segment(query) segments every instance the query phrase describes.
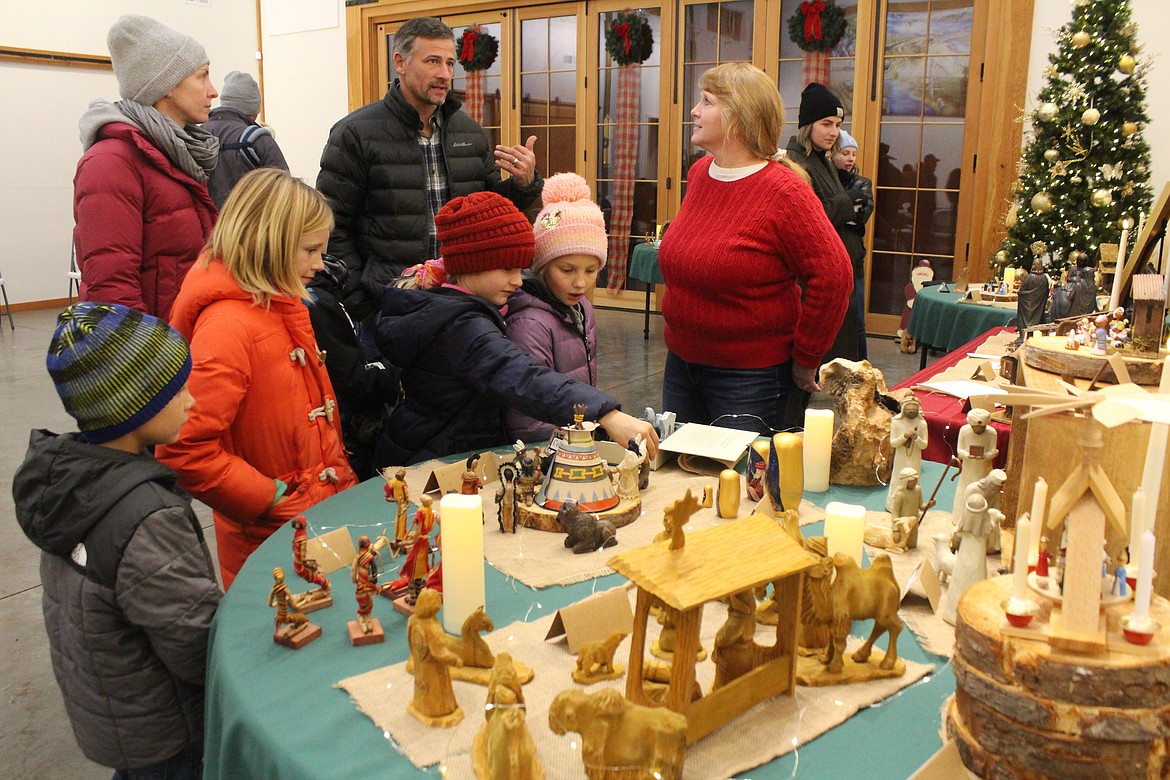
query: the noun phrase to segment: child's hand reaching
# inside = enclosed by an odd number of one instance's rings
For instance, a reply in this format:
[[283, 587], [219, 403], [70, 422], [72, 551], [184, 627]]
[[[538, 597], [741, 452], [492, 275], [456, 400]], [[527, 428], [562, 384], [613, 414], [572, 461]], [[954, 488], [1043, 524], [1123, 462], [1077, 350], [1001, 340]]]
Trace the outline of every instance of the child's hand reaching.
[[600, 425], [604, 428], [612, 440], [624, 446], [636, 436], [641, 435], [646, 444], [648, 457], [652, 459], [656, 457], [658, 451], [659, 439], [656, 431], [653, 425], [645, 420], [639, 419], [618, 410], [612, 410], [599, 419]]

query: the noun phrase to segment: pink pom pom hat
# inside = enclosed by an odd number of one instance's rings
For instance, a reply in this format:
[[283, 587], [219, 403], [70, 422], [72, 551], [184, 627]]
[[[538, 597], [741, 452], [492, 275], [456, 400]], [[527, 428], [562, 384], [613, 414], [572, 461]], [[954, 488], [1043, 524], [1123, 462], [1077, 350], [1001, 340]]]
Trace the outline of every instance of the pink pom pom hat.
[[607, 258], [607, 237], [603, 213], [592, 200], [589, 186], [582, 177], [574, 173], [561, 173], [549, 177], [544, 184], [542, 198], [544, 206], [534, 222], [535, 256], [531, 267], [538, 274], [555, 258], [576, 254], [590, 255], [598, 258], [604, 268]]

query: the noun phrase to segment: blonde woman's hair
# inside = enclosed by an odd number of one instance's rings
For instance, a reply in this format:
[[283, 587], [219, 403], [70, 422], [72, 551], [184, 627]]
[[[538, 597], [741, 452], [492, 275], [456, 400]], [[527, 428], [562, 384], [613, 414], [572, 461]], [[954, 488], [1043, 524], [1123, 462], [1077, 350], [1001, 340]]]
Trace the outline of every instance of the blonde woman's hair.
[[296, 270], [296, 259], [304, 234], [332, 230], [334, 223], [333, 214], [324, 196], [299, 179], [282, 170], [271, 168], [260, 168], [247, 173], [233, 188], [219, 216], [209, 242], [210, 253], [207, 259], [219, 258], [242, 289], [251, 293], [256, 305], [267, 304], [272, 296], [286, 295], [304, 298], [308, 293]]
[[827, 154], [831, 162], [840, 148], [840, 136], [838, 136], [829, 150], [825, 151], [816, 148], [812, 141], [811, 134], [812, 124], [799, 127], [796, 136], [798, 142], [809, 156], [816, 154]]
[[[719, 99], [724, 141], [734, 135], [752, 155], [762, 160], [777, 159], [777, 144], [781, 136], [784, 119], [784, 106], [775, 82], [760, 69], [748, 62], [728, 62], [709, 69], [700, 76], [698, 87]], [[797, 173], [808, 182], [808, 176], [803, 167], [781, 155], [777, 160]]]

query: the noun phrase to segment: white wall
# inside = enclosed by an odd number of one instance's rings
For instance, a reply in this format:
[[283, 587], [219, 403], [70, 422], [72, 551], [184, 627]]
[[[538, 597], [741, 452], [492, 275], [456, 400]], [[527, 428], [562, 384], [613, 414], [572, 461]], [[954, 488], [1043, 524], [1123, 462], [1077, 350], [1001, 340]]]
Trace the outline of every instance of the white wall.
[[[0, 262], [10, 299], [15, 303], [64, 298], [72, 221], [72, 176], [81, 151], [77, 136], [77, 119], [93, 97], [117, 98], [116, 82], [109, 71], [0, 63], [0, 92], [6, 109], [0, 113]], [[255, 73], [256, 24], [254, 0], [209, 0], [206, 6], [175, 0], [58, 0], [47, 14], [43, 4], [0, 0], [0, 27], [5, 45], [106, 55], [105, 35], [111, 22], [122, 13], [144, 13], [197, 38], [207, 47], [217, 82], [231, 69]], [[294, 174], [314, 183], [329, 127], [347, 113], [345, 0], [332, 0], [338, 7], [338, 27], [278, 35], [264, 34], [266, 114]], [[1161, 0], [1130, 0], [1146, 55], [1155, 59], [1146, 103], [1153, 122], [1146, 132], [1153, 151], [1152, 182], [1156, 194], [1170, 177], [1170, 79], [1163, 74], [1170, 68], [1170, 40], [1159, 38], [1170, 23], [1170, 7]], [[1028, 96], [1030, 102], [1042, 87], [1047, 55], [1055, 45], [1050, 33], [1071, 18], [1070, 0], [1036, 0]], [[288, 10], [287, 0], [262, 0], [263, 16]]]

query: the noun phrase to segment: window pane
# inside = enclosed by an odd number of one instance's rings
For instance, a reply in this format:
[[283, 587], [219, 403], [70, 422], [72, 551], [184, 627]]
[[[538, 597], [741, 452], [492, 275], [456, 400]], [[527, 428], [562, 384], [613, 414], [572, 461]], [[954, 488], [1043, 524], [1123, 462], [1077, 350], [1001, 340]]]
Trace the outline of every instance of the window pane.
[[[890, 0], [886, 17], [886, 56], [893, 56], [922, 54], [926, 52], [928, 37], [928, 4], [919, 0]], [[969, 39], [970, 33], [969, 25], [966, 32]]]
[[928, 58], [924, 95], [925, 112], [927, 116], [950, 117], [963, 117], [965, 113], [968, 79], [968, 57], [934, 57]]
[[883, 104], [883, 120], [899, 117], [921, 117], [923, 112], [923, 94], [925, 74], [926, 57], [887, 57], [884, 61]]
[[853, 58], [832, 58], [830, 62], [830, 82], [828, 86], [834, 95], [840, 99], [845, 109], [847, 118], [851, 115], [854, 97], [854, 71], [855, 67]]
[[524, 75], [521, 79], [522, 87], [521, 120], [522, 124], [548, 124], [548, 78], [545, 73], [531, 75]]
[[890, 187], [915, 187], [918, 180], [916, 176], [921, 134], [921, 125], [905, 123], [884, 123], [881, 128], [879, 151], [878, 185]]
[[873, 247], [874, 251], [903, 252], [910, 252], [912, 240], [913, 216], [911, 208], [914, 201], [914, 190], [894, 189], [878, 187], [875, 192], [874, 231], [874, 242]]
[[922, 132], [922, 145], [923, 159], [934, 157], [937, 170], [932, 180], [919, 176], [922, 182], [919, 186], [930, 188], [937, 187], [951, 189], [958, 189], [964, 134], [964, 126], [960, 124], [924, 124]]
[[576, 67], [577, 34], [577, 20], [575, 16], [561, 16], [549, 19], [549, 33], [550, 49], [549, 66], [551, 70], [566, 69], [572, 69]]
[[685, 49], [685, 58], [687, 62], [711, 63], [717, 61], [718, 51], [717, 33], [719, 7], [717, 3], [686, 6]]
[[719, 61], [724, 62], [739, 60], [752, 60], [753, 12], [753, 1], [740, 1], [721, 4], [719, 15]]
[[548, 42], [549, 26], [547, 19], [534, 19], [521, 21], [522, 52], [521, 57], [521, 69], [528, 72], [549, 69], [549, 46]]
[[553, 127], [548, 129], [548, 164], [542, 171], [550, 175], [555, 173], [576, 171], [576, 127]]
[[577, 97], [575, 72], [571, 72], [554, 73], [549, 76], [551, 99], [551, 105], [549, 109], [549, 122], [553, 124], [576, 124], [576, 101]]
[[930, 53], [935, 54], [969, 54], [974, 12], [974, 0], [949, 0], [945, 8], [941, 8], [939, 3], [934, 4], [930, 16], [930, 26], [928, 42]]

